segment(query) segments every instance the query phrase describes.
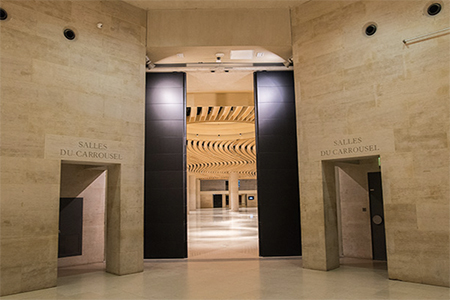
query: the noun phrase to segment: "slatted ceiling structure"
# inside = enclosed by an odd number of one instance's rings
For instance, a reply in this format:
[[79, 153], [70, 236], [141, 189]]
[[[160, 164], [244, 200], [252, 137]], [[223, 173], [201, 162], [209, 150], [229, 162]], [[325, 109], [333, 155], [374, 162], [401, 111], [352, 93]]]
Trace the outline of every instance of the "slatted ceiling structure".
[[255, 119], [254, 106], [213, 106], [215, 107], [207, 106], [194, 106], [187, 108], [187, 123], [202, 122], [213, 122], [217, 121], [230, 122], [243, 122], [254, 123]]
[[[192, 106], [186, 108], [186, 116], [188, 128], [187, 151], [187, 170], [204, 179], [223, 179], [228, 178], [230, 172], [238, 172], [241, 179], [256, 179], [256, 149], [254, 131], [255, 111], [254, 106]], [[209, 134], [206, 135], [202, 134], [198, 135], [189, 128], [194, 124], [205, 126], [206, 130]], [[222, 127], [222, 133], [218, 132], [215, 125], [222, 125], [224, 124], [228, 125], [225, 131]], [[245, 129], [245, 133], [241, 132]]]

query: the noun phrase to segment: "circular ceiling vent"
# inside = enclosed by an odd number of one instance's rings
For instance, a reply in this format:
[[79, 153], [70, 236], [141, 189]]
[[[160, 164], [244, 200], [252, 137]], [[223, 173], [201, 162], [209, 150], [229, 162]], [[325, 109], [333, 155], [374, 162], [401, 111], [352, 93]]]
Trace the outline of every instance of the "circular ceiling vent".
[[442, 5], [439, 3], [433, 3], [429, 5], [427, 9], [427, 14], [430, 16], [434, 16], [440, 13], [442, 9]]
[[365, 26], [364, 32], [366, 36], [372, 36], [376, 33], [377, 29], [377, 25], [374, 23], [370, 23]]
[[76, 36], [75, 32], [72, 29], [68, 28], [64, 30], [63, 33], [66, 38], [66, 39], [70, 40], [74, 40]]
[[0, 20], [6, 20], [8, 17], [8, 15], [6, 11], [2, 8], [0, 8]]

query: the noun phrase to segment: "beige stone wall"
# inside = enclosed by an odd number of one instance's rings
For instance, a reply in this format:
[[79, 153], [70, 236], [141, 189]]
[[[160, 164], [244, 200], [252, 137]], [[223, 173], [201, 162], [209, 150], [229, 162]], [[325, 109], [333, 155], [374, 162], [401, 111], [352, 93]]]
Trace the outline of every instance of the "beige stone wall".
[[[380, 155], [384, 197], [389, 278], [408, 281], [449, 286], [449, 71], [449, 34], [406, 46], [402, 40], [450, 27], [449, 6], [446, 1], [441, 13], [433, 18], [423, 13], [429, 1], [310, 1], [292, 12], [294, 64], [296, 81], [302, 225], [303, 267], [324, 270], [338, 267], [335, 210], [335, 193], [329, 183], [335, 179], [330, 165], [321, 161], [359, 156]], [[376, 22], [379, 30], [373, 37], [363, 35], [363, 26], [369, 22]]]
[[103, 262], [105, 257], [105, 211], [106, 177], [106, 171], [102, 168], [95, 166], [88, 166], [76, 164], [62, 164], [61, 171], [60, 198], [72, 198], [79, 197], [83, 198], [83, 210], [82, 255], [58, 258], [58, 267], [63, 267]]
[[[61, 160], [88, 161], [110, 166], [108, 182], [108, 224], [107, 269], [117, 275], [141, 271], [143, 267], [142, 233], [143, 179], [143, 143], [146, 15], [144, 11], [118, 1], [5, 1], [1, 4], [10, 17], [1, 23], [1, 267], [1, 295], [56, 286], [60, 170]], [[78, 37], [70, 42], [64, 38], [62, 30], [72, 26]], [[111, 148], [104, 151], [105, 158], [84, 156], [101, 151], [92, 148], [106, 146]], [[62, 150], [80, 151], [80, 156], [64, 156]], [[91, 143], [90, 149], [80, 146], [78, 142]], [[103, 28], [97, 28], [97, 22], [103, 22]]]
[[151, 60], [155, 62], [163, 58], [174, 55], [180, 52], [189, 52], [191, 47], [217, 47], [218, 52], [223, 47], [234, 46], [234, 50], [247, 46], [260, 46], [286, 59], [290, 57], [291, 34], [289, 9], [256, 9], [232, 9], [166, 10], [149, 10], [148, 14], [147, 51]]
[[[200, 198], [201, 204], [200, 208], [213, 208], [213, 194], [218, 194], [216, 193], [207, 192], [204, 192], [200, 193]], [[224, 202], [224, 199], [223, 200]]]

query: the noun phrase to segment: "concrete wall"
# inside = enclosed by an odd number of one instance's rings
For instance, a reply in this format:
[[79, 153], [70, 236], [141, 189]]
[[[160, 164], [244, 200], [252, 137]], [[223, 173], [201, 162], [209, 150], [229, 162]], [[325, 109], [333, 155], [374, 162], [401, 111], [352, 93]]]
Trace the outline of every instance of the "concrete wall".
[[[110, 165], [108, 184], [108, 222], [107, 271], [118, 274], [124, 274], [143, 271], [142, 226], [143, 186], [143, 143], [146, 15], [144, 11], [118, 1], [5, 1], [1, 4], [10, 17], [1, 23], [1, 167], [1, 295], [28, 291], [56, 285], [57, 273], [58, 218], [60, 189], [60, 162], [66, 160]], [[73, 27], [78, 37], [70, 42], [62, 35], [65, 27]], [[97, 22], [103, 22], [103, 28], [97, 28]]]
[[337, 194], [338, 208], [338, 226], [340, 226], [340, 255], [348, 257], [372, 259], [371, 221], [370, 212], [370, 204], [368, 186], [368, 172], [375, 172], [379, 171], [378, 160], [375, 158], [368, 160], [358, 160], [353, 163], [349, 162], [342, 162], [336, 163], [338, 196]]
[[239, 190], [256, 190], [257, 188], [257, 180], [255, 179], [241, 179], [240, 181], [240, 185]]
[[[424, 14], [428, 1], [310, 1], [292, 12], [293, 47], [296, 83], [302, 224], [303, 266], [312, 269], [327, 270], [339, 266], [336, 222], [336, 196], [333, 191], [334, 171], [326, 160], [375, 155], [381, 155], [389, 277], [407, 281], [449, 286], [449, 122], [449, 34], [406, 46], [402, 40], [450, 27], [449, 6], [446, 2], [441, 13], [433, 18]], [[367, 22], [377, 22], [379, 31], [369, 38], [362, 33]]]
[[200, 191], [227, 191], [226, 180], [200, 180]]
[[68, 257], [58, 258], [58, 267], [72, 266], [92, 263], [103, 262], [105, 258], [105, 204], [106, 182], [106, 171], [94, 166], [87, 166], [71, 164], [62, 164], [61, 171], [60, 198], [68, 198], [83, 197], [83, 222], [82, 255]]
[[[216, 194], [220, 194], [222, 195], [223, 207], [225, 207], [226, 195], [229, 195], [228, 191], [203, 191], [200, 193], [201, 205], [199, 208], [213, 208], [213, 195]], [[242, 195], [242, 197], [246, 197], [250, 195], [254, 196], [254, 200], [248, 201], [247, 202], [247, 207], [256, 207], [258, 206], [258, 202], [257, 191], [255, 190], [247, 190], [245, 191], [239, 192], [239, 195]], [[227, 207], [229, 208], [229, 204]]]

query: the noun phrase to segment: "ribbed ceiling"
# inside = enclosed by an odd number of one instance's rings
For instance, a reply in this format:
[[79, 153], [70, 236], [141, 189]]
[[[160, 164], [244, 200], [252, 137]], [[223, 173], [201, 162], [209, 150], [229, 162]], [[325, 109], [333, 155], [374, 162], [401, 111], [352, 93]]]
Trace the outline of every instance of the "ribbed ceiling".
[[192, 106], [187, 108], [187, 168], [189, 172], [196, 173], [200, 178], [219, 179], [223, 179], [228, 178], [230, 172], [238, 172], [241, 179], [247, 178], [252, 179], [256, 178], [256, 150], [255, 145], [254, 122], [255, 115], [253, 106], [221, 106], [199, 107]]

